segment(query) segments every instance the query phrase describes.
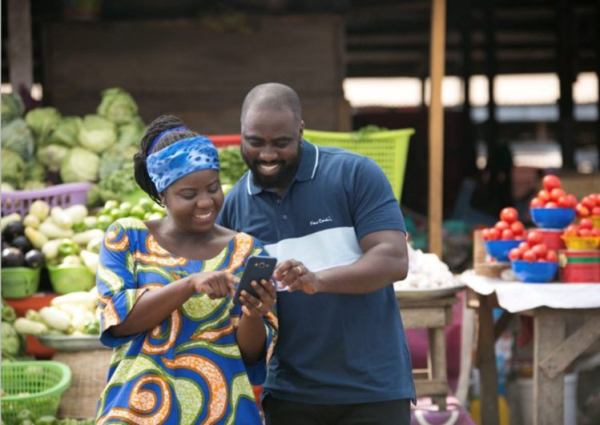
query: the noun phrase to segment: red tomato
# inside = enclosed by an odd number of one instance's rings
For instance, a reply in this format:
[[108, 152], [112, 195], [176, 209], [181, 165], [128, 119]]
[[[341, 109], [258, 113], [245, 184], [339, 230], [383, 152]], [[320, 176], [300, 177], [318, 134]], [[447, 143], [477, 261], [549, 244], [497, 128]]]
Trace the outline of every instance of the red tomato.
[[548, 202], [547, 202], [545, 206], [547, 208], [558, 208], [558, 204], [556, 202], [552, 201]]
[[554, 250], [549, 250], [546, 256], [546, 261], [551, 262], [556, 262], [558, 261], [558, 257], [556, 251]]
[[581, 204], [577, 204], [575, 208], [577, 213], [578, 217], [588, 217], [590, 214], [590, 210], [586, 207], [580, 203]]
[[521, 254], [521, 255], [526, 251], [530, 249], [530, 245], [526, 242], [524, 241], [519, 244], [517, 248]]
[[542, 234], [536, 231], [529, 231], [527, 235], [527, 241], [531, 247], [532, 247], [543, 242], [543, 238]]
[[577, 203], [577, 199], [576, 198], [573, 194], [569, 194], [568, 196], [567, 194], [567, 199], [569, 203], [569, 207], [573, 208], [576, 207]]
[[578, 236], [583, 237], [587, 237], [592, 235], [591, 230], [587, 228], [580, 228], [578, 232]]
[[500, 233], [498, 229], [492, 228], [490, 228], [488, 234], [488, 240], [498, 240], [500, 236]]
[[545, 258], [548, 252], [548, 248], [546, 244], [545, 243], [541, 243], [539, 244], [534, 246], [531, 250], [536, 254], [537, 258]]
[[567, 196], [561, 196], [558, 200], [558, 206], [561, 208], [571, 208], [571, 202], [568, 198]]
[[489, 238], [489, 229], [485, 228], [487, 229], [483, 229], [481, 235], [482, 233], [482, 237], [484, 240], [488, 240]]
[[524, 230], [524, 226], [522, 222], [520, 221], [515, 221], [515, 222], [511, 224], [511, 229], [515, 236], [519, 236], [523, 234]]
[[587, 218], [582, 218], [581, 220], [580, 218], [579, 225], [580, 229], [591, 229], [594, 227], [593, 222], [591, 219]]
[[580, 204], [581, 204], [590, 210], [594, 208], [596, 205], [596, 200], [593, 198], [589, 196], [585, 196], [581, 201]]
[[592, 236], [596, 236], [596, 237], [600, 236], [600, 228], [596, 228], [596, 227], [591, 230], [591, 234]]
[[545, 201], [544, 201], [537, 197], [534, 197], [530, 202], [530, 207], [535, 208], [543, 208], [545, 205]]
[[599, 206], [592, 208], [591, 215], [594, 216], [600, 216], [600, 206]]
[[541, 200], [545, 202], [549, 202], [551, 199], [551, 195], [549, 191], [547, 190], [540, 190], [538, 193], [537, 197], [541, 199]]
[[557, 176], [553, 175], [547, 175], [542, 179], [542, 183], [544, 187], [547, 191], [550, 191], [556, 188], [560, 188], [562, 185], [560, 180]]
[[558, 202], [558, 200], [562, 197], [566, 196], [566, 194], [564, 190], [560, 188], [554, 188], [556, 189], [552, 189], [550, 193], [551, 194], [551, 198], [554, 202]]
[[510, 228], [510, 224], [503, 221], [498, 221], [493, 227], [501, 232]]
[[510, 260], [519, 260], [521, 257], [521, 253], [519, 249], [518, 248], [514, 248], [512, 249], [511, 249], [508, 256]]
[[567, 226], [568, 227], [564, 230], [564, 234], [567, 236], [577, 236], [578, 234], [579, 226], [578, 226], [575, 224], [571, 224]]
[[503, 240], [514, 240], [515, 238], [514, 234], [511, 229], [506, 229], [502, 231], [501, 238]]
[[511, 207], [503, 208], [500, 214], [500, 219], [510, 224], [515, 222], [518, 218], [518, 213], [516, 209]]
[[532, 250], [527, 250], [529, 251], [524, 252], [522, 256], [523, 260], [530, 262], [534, 262], [537, 260], [537, 256], [536, 255]]

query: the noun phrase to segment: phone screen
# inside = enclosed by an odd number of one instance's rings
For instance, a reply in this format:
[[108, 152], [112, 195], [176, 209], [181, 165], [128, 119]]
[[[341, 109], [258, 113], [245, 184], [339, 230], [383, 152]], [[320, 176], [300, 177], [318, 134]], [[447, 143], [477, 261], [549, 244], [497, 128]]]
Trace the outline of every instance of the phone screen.
[[271, 278], [277, 262], [277, 259], [273, 257], [251, 256], [247, 262], [242, 276], [234, 297], [234, 304], [237, 305], [241, 304], [239, 298], [242, 290], [245, 290], [252, 295], [258, 298], [257, 294], [251, 286], [251, 282], [255, 281], [259, 283], [263, 279], [268, 281]]

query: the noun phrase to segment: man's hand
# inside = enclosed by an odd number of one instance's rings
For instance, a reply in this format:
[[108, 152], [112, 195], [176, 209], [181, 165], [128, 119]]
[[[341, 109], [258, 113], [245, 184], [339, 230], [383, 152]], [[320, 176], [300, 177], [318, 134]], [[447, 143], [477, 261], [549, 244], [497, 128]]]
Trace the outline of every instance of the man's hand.
[[294, 260], [287, 260], [279, 264], [278, 264], [274, 272], [274, 278], [281, 282], [281, 288], [288, 288], [289, 292], [300, 290], [308, 294], [314, 294], [318, 292], [319, 283], [318, 278], [315, 274], [306, 268], [301, 262]]

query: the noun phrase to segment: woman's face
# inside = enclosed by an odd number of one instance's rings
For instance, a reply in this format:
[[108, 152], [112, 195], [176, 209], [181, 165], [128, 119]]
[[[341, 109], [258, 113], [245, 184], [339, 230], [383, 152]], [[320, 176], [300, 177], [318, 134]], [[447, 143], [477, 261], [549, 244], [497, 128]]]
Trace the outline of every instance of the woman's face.
[[168, 215], [181, 230], [193, 233], [203, 233], [212, 229], [224, 201], [224, 195], [221, 188], [218, 170], [202, 170], [187, 175], [176, 181], [164, 191], [162, 196], [163, 202], [167, 207]]

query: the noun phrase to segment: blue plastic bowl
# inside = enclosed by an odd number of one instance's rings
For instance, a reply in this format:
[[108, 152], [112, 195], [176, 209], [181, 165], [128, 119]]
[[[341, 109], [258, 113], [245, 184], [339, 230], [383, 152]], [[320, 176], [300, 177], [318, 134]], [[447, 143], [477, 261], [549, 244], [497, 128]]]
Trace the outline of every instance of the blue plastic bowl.
[[524, 240], [494, 240], [492, 241], [485, 241], [485, 247], [488, 254], [499, 262], [508, 262], [509, 260], [508, 256], [511, 249], [516, 248]]
[[530, 262], [522, 260], [511, 261], [511, 266], [514, 273], [519, 280], [526, 283], [545, 283], [553, 279], [556, 274], [558, 267], [558, 262]]
[[563, 229], [571, 223], [575, 217], [575, 209], [571, 208], [530, 208], [531, 218], [537, 227], [547, 229]]

